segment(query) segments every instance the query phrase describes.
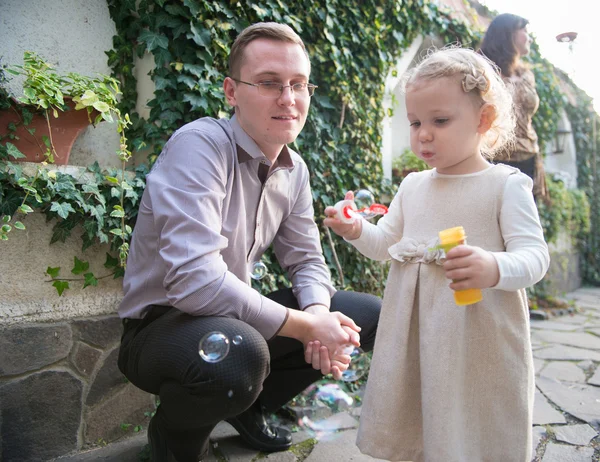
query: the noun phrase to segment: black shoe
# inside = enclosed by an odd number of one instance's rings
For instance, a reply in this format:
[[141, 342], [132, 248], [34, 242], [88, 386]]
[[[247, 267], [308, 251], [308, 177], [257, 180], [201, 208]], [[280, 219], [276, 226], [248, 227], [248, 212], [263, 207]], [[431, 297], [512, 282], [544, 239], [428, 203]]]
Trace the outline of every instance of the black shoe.
[[292, 441], [290, 432], [283, 428], [270, 426], [267, 422], [265, 418], [259, 403], [256, 402], [247, 410], [235, 417], [225, 420], [233, 426], [245, 442], [256, 449], [265, 452], [271, 452], [284, 451], [290, 448]]

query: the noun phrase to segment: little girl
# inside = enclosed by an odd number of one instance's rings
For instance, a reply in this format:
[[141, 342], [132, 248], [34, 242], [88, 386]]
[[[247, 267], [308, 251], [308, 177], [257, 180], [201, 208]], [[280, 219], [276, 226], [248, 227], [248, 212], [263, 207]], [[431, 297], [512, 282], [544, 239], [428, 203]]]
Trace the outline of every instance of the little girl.
[[[548, 269], [549, 257], [533, 196], [531, 179], [515, 168], [489, 162], [495, 152], [511, 141], [515, 124], [511, 96], [492, 64], [474, 51], [454, 47], [432, 53], [407, 75], [405, 92], [412, 151], [433, 169], [406, 176], [385, 215], [376, 225], [359, 219], [348, 225], [335, 218], [334, 208], [327, 207], [325, 224], [354, 245], [365, 256], [378, 260], [392, 259], [361, 418], [357, 444], [362, 452], [377, 458], [395, 461], [460, 462], [525, 462], [531, 459], [531, 434], [534, 388], [534, 372], [529, 330], [529, 315], [525, 288], [539, 281]], [[456, 246], [445, 255], [438, 247], [438, 231], [462, 225], [468, 236], [468, 245]], [[483, 288], [483, 301], [467, 306], [456, 306], [452, 290]]]

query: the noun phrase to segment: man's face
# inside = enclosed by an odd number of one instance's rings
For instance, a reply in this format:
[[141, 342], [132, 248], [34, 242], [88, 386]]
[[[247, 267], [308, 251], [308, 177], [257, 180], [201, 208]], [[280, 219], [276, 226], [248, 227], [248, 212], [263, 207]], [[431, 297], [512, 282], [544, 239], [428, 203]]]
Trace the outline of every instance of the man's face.
[[[294, 93], [290, 87], [284, 89], [280, 96], [265, 96], [259, 93], [259, 88], [235, 81], [228, 77], [224, 83], [225, 94], [230, 105], [234, 107], [239, 124], [257, 144], [268, 158], [275, 159], [285, 144], [293, 142], [304, 126], [310, 103], [308, 93]], [[310, 65], [307, 57], [301, 47], [296, 44], [266, 39], [258, 39], [249, 43], [245, 49], [239, 76], [232, 76], [237, 79], [254, 84], [270, 82], [288, 85], [308, 82], [310, 71]]]

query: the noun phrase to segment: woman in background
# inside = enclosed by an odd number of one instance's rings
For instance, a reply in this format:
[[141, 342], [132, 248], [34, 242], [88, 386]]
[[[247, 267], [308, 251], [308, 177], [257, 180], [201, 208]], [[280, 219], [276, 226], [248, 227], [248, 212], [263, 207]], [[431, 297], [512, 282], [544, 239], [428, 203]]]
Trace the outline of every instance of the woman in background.
[[495, 17], [488, 27], [482, 43], [480, 51], [500, 68], [503, 79], [512, 93], [515, 106], [517, 122], [515, 131], [516, 139], [514, 145], [497, 154], [494, 161], [504, 163], [518, 168], [534, 180], [533, 192], [536, 199], [544, 198], [547, 194], [543, 161], [539, 148], [537, 135], [532, 124], [532, 119], [539, 106], [539, 98], [537, 94], [534, 75], [530, 68], [520, 59], [529, 53], [531, 40], [527, 30], [528, 20], [519, 16], [511, 14], [502, 14]]

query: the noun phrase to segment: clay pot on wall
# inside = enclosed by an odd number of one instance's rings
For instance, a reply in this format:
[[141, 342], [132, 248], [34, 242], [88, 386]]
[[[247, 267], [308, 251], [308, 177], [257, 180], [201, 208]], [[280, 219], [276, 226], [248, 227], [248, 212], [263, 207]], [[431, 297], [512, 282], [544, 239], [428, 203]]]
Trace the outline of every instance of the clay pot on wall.
[[[27, 157], [16, 160], [27, 162], [41, 162], [45, 160], [46, 147], [43, 140], [44, 136], [49, 137], [48, 122], [42, 113], [35, 113], [30, 125], [21, 124], [21, 116], [17, 108], [20, 103], [17, 102], [15, 106], [7, 110], [0, 112], [0, 136], [5, 136], [10, 132], [8, 126], [12, 122], [18, 127], [14, 134], [20, 139], [5, 139], [13, 145]], [[88, 118], [87, 109], [75, 110], [75, 103], [68, 99], [67, 104], [70, 110], [58, 113], [58, 118], [54, 118], [51, 111], [49, 111], [52, 142], [56, 151], [53, 162], [57, 165], [63, 165], [67, 164], [73, 144], [81, 131], [90, 124], [90, 119], [94, 120], [98, 113], [94, 110]], [[33, 135], [27, 130], [35, 129]]]

